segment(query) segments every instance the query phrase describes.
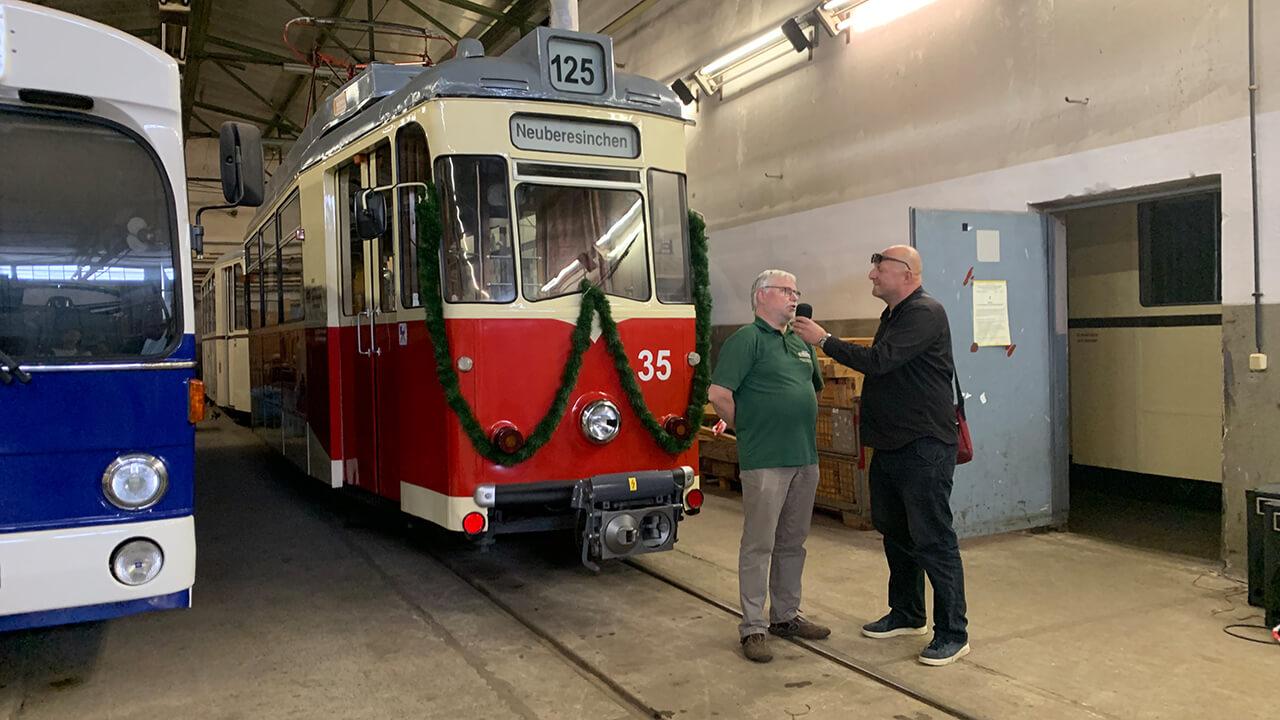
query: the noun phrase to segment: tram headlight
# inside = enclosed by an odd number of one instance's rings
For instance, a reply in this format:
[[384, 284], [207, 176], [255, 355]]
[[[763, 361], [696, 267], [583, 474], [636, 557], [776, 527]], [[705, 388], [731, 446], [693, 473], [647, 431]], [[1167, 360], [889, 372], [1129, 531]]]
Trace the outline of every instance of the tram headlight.
[[135, 453], [120, 456], [107, 467], [102, 479], [102, 490], [107, 499], [115, 506], [127, 510], [141, 510], [152, 506], [159, 502], [167, 490], [168, 479], [167, 470], [163, 462], [156, 457], [143, 453]]
[[164, 559], [162, 549], [154, 542], [144, 538], [135, 538], [121, 543], [114, 551], [111, 557], [111, 569], [115, 578], [124, 585], [135, 586], [144, 584], [154, 579], [162, 569]]
[[581, 427], [584, 434], [591, 441], [602, 444], [611, 441], [619, 433], [621, 417], [617, 405], [607, 400], [598, 400], [589, 404], [583, 411], [581, 417]]

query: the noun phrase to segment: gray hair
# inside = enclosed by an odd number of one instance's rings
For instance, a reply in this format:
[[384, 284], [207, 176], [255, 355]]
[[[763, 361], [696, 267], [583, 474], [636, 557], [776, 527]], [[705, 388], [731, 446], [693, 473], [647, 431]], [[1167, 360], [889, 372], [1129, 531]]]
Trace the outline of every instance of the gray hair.
[[753, 312], [756, 310], [756, 296], [758, 291], [776, 279], [786, 279], [796, 283], [796, 277], [791, 273], [777, 269], [767, 269], [760, 273], [756, 278], [752, 285], [750, 296], [750, 301]]

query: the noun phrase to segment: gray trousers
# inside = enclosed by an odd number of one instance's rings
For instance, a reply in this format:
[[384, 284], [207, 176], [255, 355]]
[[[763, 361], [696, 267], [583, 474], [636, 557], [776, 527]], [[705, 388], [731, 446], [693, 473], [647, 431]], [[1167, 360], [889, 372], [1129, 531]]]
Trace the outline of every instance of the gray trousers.
[[[743, 616], [740, 626], [740, 637], [766, 632], [770, 622], [786, 622], [798, 616], [801, 597], [801, 580], [806, 554], [804, 544], [810, 529], [816, 489], [819, 478], [818, 466], [814, 464], [798, 467], [769, 468], [743, 471], [740, 476], [743, 494], [744, 520], [739, 559], [740, 598]], [[764, 607], [766, 592], [769, 597], [769, 622], [765, 620]]]

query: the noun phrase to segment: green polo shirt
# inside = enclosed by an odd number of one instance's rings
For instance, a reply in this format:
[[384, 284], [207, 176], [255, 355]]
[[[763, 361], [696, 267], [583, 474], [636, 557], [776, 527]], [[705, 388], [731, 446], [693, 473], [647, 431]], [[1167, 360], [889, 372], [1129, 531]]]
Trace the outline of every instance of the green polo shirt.
[[735, 427], [737, 433], [740, 470], [780, 467], [795, 467], [817, 463], [816, 439], [817, 393], [823, 385], [820, 369], [811, 347], [789, 329], [783, 334], [758, 317], [754, 322], [741, 328], [728, 338], [719, 353], [711, 382], [731, 390], [735, 400]]

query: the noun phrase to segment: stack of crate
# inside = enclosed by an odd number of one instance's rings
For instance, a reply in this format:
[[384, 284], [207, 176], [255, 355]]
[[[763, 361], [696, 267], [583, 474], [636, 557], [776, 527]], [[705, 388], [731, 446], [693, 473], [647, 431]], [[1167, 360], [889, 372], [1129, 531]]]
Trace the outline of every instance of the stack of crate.
[[[858, 426], [863, 375], [824, 357], [818, 357], [825, 385], [817, 397], [819, 405], [816, 430], [817, 448], [819, 452], [819, 483], [815, 500], [815, 506], [839, 513], [847, 526], [870, 528], [870, 509], [866, 466], [867, 454], [861, 444]], [[721, 489], [730, 489], [739, 482], [737, 442], [731, 431], [717, 436], [711, 430], [718, 419], [713, 408], [708, 403], [698, 437], [699, 443], [700, 471], [705, 483], [716, 482]], [[870, 347], [872, 338], [841, 338], [846, 341]]]
[[[818, 395], [817, 442], [820, 478], [815, 503], [819, 507], [839, 512], [847, 526], [870, 527], [869, 491], [863, 449], [858, 428], [863, 375], [826, 357], [819, 357], [825, 387]], [[848, 343], [871, 346], [872, 338], [841, 338]]]

